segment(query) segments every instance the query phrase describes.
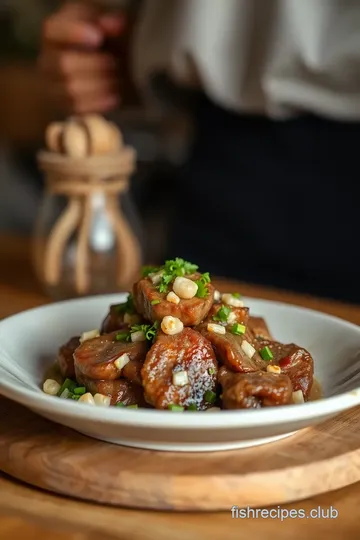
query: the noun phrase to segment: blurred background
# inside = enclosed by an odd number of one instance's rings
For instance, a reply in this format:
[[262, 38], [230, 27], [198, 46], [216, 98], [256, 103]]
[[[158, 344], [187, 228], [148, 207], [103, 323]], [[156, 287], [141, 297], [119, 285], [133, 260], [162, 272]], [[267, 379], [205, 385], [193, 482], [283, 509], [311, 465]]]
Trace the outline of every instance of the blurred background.
[[[143, 0], [95, 0], [107, 8], [128, 10], [120, 40], [100, 42], [104, 49], [115, 44], [114, 58], [128, 59], [125, 72], [118, 70], [122, 101], [119, 109], [105, 116], [120, 127], [126, 143], [134, 147], [137, 153], [137, 170], [132, 179], [127, 214], [141, 242], [143, 261], [157, 263], [169, 256], [180, 254], [216, 275], [323, 296], [359, 302], [357, 251], [353, 250], [353, 231], [357, 231], [360, 194], [358, 179], [358, 144], [360, 129], [360, 60], [360, 4], [351, 0], [299, 0], [247, 1], [153, 0], [145, 4], [141, 19], [146, 21], [137, 46], [138, 71], [146, 73], [146, 110], [134, 88], [145, 89], [130, 81], [128, 48], [133, 23], [142, 6]], [[44, 146], [44, 132], [49, 123], [63, 119], [64, 115], [51, 101], [49, 86], [37, 66], [43, 21], [63, 3], [56, 0], [0, 0], [0, 233], [30, 236], [43, 198], [44, 179], [37, 166], [36, 152]], [[334, 255], [334, 245], [340, 245], [343, 253], [352, 253], [353, 262]], [[211, 234], [202, 234], [213, 215], [220, 220], [211, 225]], [[56, 72], [64, 72], [50, 54], [49, 62]], [[257, 201], [256, 212], [253, 205], [242, 202]]]
[[[51, 122], [63, 116], [50, 101], [42, 77], [37, 68], [37, 61], [43, 20], [62, 3], [55, 0], [31, 0], [31, 9], [29, 9], [29, 0], [0, 0], [0, 51], [1, 56], [0, 87], [0, 233], [14, 233], [27, 236], [31, 233], [43, 194], [43, 178], [37, 167], [36, 152], [42, 148], [45, 128]], [[162, 121], [164, 110], [145, 114], [137, 102], [131, 101], [109, 117], [120, 126], [126, 142], [136, 148], [138, 159], [138, 168], [133, 178], [130, 196], [141, 225], [144, 259], [158, 260], [162, 258], [166, 231], [164, 209], [171, 214], [171, 180], [184, 154], [189, 127], [183, 116], [172, 115], [167, 111], [166, 122]], [[122, 6], [136, 11], [139, 2], [125, 1]], [[161, 224], [157, 217], [162, 205]], [[155, 183], [157, 196], [153, 196]], [[166, 98], [161, 104], [166, 107]], [[162, 94], [166, 93], [166, 82]]]
[[50, 104], [44, 99], [43, 88], [36, 69], [36, 62], [42, 19], [58, 4], [49, 0], [36, 0], [32, 2], [33, 8], [29, 10], [27, 0], [2, 0], [0, 7], [0, 44], [1, 58], [0, 81], [0, 181], [1, 194], [0, 203], [0, 229], [7, 232], [28, 233], [32, 226], [42, 188], [42, 180], [36, 168], [34, 153], [41, 143], [45, 126], [53, 114]]

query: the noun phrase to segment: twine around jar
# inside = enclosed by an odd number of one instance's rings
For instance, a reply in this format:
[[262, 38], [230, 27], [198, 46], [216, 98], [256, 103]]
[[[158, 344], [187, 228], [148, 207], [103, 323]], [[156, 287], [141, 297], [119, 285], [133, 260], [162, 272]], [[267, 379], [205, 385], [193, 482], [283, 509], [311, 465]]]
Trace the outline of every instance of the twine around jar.
[[78, 295], [88, 294], [90, 287], [89, 262], [89, 241], [92, 218], [92, 198], [95, 193], [102, 193], [105, 198], [105, 211], [112, 226], [117, 243], [116, 284], [119, 288], [127, 288], [138, 271], [141, 263], [141, 251], [139, 243], [126, 218], [119, 203], [119, 195], [127, 191], [129, 186], [129, 178], [135, 167], [135, 151], [129, 147], [122, 147], [120, 151], [113, 154], [94, 156], [77, 159], [51, 152], [42, 151], [38, 155], [39, 167], [45, 172], [46, 190], [49, 195], [61, 195], [68, 198], [67, 206], [54, 225], [46, 241], [44, 257], [40, 256], [39, 250], [35, 250], [35, 263], [46, 284], [50, 286], [57, 286], [61, 280], [64, 252], [71, 236], [77, 231], [77, 241], [75, 259], [75, 290]]

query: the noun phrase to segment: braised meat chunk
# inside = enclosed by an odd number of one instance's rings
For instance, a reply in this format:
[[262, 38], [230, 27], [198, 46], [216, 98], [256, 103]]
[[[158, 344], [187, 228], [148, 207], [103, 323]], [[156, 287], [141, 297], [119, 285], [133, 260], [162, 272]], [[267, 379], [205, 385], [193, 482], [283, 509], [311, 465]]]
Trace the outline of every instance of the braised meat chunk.
[[143, 388], [140, 386], [123, 379], [109, 380], [96, 380], [86, 377], [79, 372], [77, 372], [77, 381], [86, 387], [87, 391], [94, 395], [97, 393], [102, 394], [111, 398], [111, 405], [115, 405], [122, 402], [125, 406], [132, 405], [137, 405], [140, 407], [146, 407], [147, 405], [144, 399], [144, 395]]
[[260, 371], [249, 373], [234, 373], [222, 366], [219, 371], [218, 379], [222, 389], [222, 402], [225, 409], [257, 408], [284, 405], [292, 403], [292, 385], [290, 379], [287, 375], [281, 374], [268, 373]]
[[60, 371], [63, 377], [72, 379], [75, 378], [75, 374], [74, 359], [73, 355], [80, 343], [80, 337], [76, 336], [71, 338], [70, 340], [59, 348], [57, 359]]
[[[125, 302], [111, 305], [100, 329], [91, 330], [69, 340], [58, 350], [56, 371], [49, 372], [51, 378], [44, 380], [43, 389], [45, 393], [99, 406], [108, 405], [110, 396], [111, 405], [136, 406], [183, 412], [192, 410], [205, 411], [214, 406], [226, 409], [258, 408], [302, 403], [314, 397], [314, 362], [309, 352], [293, 343], [283, 344], [275, 341], [264, 318], [253, 315], [232, 283], [230, 292], [217, 291], [208, 272], [201, 273], [197, 265], [180, 258], [167, 260], [159, 267], [142, 267], [141, 278], [134, 284]], [[91, 394], [103, 394], [94, 400]], [[65, 381], [59, 376], [59, 368]]]
[[263, 347], [268, 346], [273, 356], [270, 363], [280, 366], [282, 373], [288, 375], [292, 383], [293, 391], [301, 390], [305, 400], [308, 399], [313, 384], [314, 366], [313, 360], [309, 352], [305, 349], [294, 344], [282, 344], [278, 342], [268, 341], [264, 341], [262, 344]]
[[143, 355], [139, 355], [137, 357], [133, 357], [123, 368], [121, 374], [122, 377], [135, 384], [142, 386], [142, 382], [141, 371], [145, 358]]
[[122, 304], [115, 304], [110, 306], [109, 311], [102, 323], [100, 331], [101, 334], [107, 334], [117, 330], [126, 330], [128, 327], [128, 323], [124, 321], [124, 317], [125, 313], [121, 311]]
[[[107, 380], [113, 380], [118, 378], [122, 375], [125, 364], [131, 362], [137, 366], [140, 362], [142, 364], [145, 358], [148, 348], [147, 341], [134, 342], [123, 340], [124, 336], [123, 333], [113, 332], [114, 333], [99, 336], [85, 341], [76, 349], [74, 355], [76, 374], [81, 374], [92, 379]], [[133, 368], [128, 367], [127, 373]]]
[[109, 311], [102, 323], [100, 333], [103, 334], [107, 334], [117, 330], [126, 330], [132, 325], [140, 323], [141, 319], [140, 315], [136, 313], [133, 301], [132, 295], [130, 293], [125, 303], [117, 304], [110, 305]]
[[166, 409], [173, 405], [177, 405], [186, 408], [190, 406], [202, 410], [208, 408], [211, 404], [215, 395], [217, 372], [217, 362], [211, 345], [202, 335], [190, 328], [185, 328], [182, 332], [172, 335], [160, 333], [147, 355], [142, 370], [142, 377], [146, 400], [157, 409]]
[[253, 337], [247, 329], [244, 334], [237, 335], [225, 329], [225, 333], [220, 333], [209, 330], [210, 325], [205, 323], [197, 327], [201, 333], [212, 345], [219, 362], [235, 372], [249, 372], [261, 370], [266, 368], [267, 363], [263, 360], [255, 349]]
[[[206, 290], [202, 292], [203, 296], [200, 297], [196, 295], [197, 291], [195, 282], [201, 279], [201, 274], [193, 274], [182, 277], [175, 277], [174, 281], [170, 282], [165, 286], [161, 288], [157, 281], [153, 282], [151, 277], [144, 278], [134, 284], [133, 289], [134, 302], [137, 310], [145, 319], [152, 321], [160, 321], [166, 316], [172, 316], [178, 318], [183, 322], [184, 326], [194, 326], [200, 323], [207, 315], [213, 303], [214, 292], [214, 288], [210, 282], [206, 284]], [[195, 286], [191, 292], [191, 282]]]
[[211, 308], [205, 322], [219, 322], [225, 325], [231, 326], [237, 323], [244, 325], [248, 325], [249, 317], [249, 308], [245, 307], [239, 307], [229, 306], [225, 304], [221, 303], [215, 303]]
[[261, 317], [249, 316], [249, 327], [255, 338], [258, 341], [266, 340], [273, 341], [273, 338], [270, 332], [267, 324], [265, 320]]

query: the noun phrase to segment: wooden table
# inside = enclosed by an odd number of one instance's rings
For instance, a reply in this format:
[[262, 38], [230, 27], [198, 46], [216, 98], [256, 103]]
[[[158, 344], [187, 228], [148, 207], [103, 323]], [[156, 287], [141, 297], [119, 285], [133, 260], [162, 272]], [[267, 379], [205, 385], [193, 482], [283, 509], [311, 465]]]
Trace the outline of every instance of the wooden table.
[[[0, 473], [0, 539], [25, 540], [39, 539], [64, 540], [105, 540], [119, 538], [123, 540], [182, 540], [186, 537], [190, 540], [217, 540], [223, 536], [227, 540], [257, 538], [263, 535], [269, 540], [294, 539], [303, 540], [305, 534], [310, 539], [332, 538], [358, 539], [360, 526], [359, 502], [360, 498], [360, 483], [344, 489], [283, 507], [289, 509], [303, 509], [307, 512], [319, 506], [324, 509], [333, 506], [339, 513], [337, 519], [268, 519], [264, 518], [232, 520], [230, 511], [210, 514], [190, 513], [180, 514], [119, 509], [81, 502], [50, 494], [16, 482]], [[27, 239], [0, 237], [0, 318], [50, 301], [41, 293], [31, 270], [29, 260], [29, 243]], [[278, 300], [309, 307], [341, 317], [360, 325], [360, 307], [353, 306], [242, 284], [241, 291], [246, 295]], [[227, 282], [220, 280], [220, 286]]]

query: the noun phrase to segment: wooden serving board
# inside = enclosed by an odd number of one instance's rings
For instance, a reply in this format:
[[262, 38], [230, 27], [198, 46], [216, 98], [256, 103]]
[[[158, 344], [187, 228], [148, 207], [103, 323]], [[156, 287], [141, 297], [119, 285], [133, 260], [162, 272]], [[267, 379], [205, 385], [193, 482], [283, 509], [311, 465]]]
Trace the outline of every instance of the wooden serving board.
[[159, 452], [122, 447], [94, 440], [69, 429], [43, 419], [25, 408], [0, 397], [0, 469], [11, 476], [35, 486], [71, 497], [126, 507], [182, 511], [196, 510], [200, 511], [229, 510], [234, 504], [240, 507], [274, 505], [298, 500], [343, 487], [360, 480], [360, 406], [318, 426], [298, 433], [286, 439], [258, 447], [233, 451], [200, 454]]

